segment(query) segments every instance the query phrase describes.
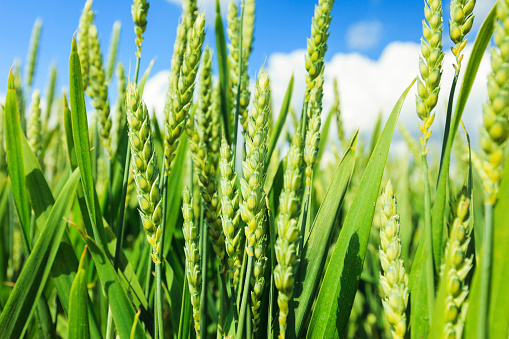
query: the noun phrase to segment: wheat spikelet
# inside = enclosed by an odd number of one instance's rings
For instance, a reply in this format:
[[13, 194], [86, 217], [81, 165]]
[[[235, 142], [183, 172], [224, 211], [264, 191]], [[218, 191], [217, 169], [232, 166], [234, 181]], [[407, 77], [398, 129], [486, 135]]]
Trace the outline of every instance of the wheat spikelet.
[[40, 94], [39, 90], [34, 90], [32, 95], [32, 99], [30, 111], [30, 115], [28, 125], [28, 142], [36, 158], [41, 162], [40, 155], [41, 157], [42, 149], [41, 111], [40, 106]]
[[25, 73], [25, 78], [26, 76], [25, 82], [28, 89], [32, 86], [34, 76], [36, 67], [36, 64], [39, 47], [40, 35], [41, 35], [42, 21], [41, 19], [36, 19], [32, 31], [29, 48], [29, 51], [27, 55], [27, 59]]
[[165, 123], [165, 174], [169, 173], [171, 162], [173, 161], [178, 144], [178, 140], [183, 131], [188, 116], [194, 90], [195, 81], [202, 52], [202, 48], [205, 32], [204, 33], [205, 18], [203, 14], [198, 15], [190, 33], [182, 66], [181, 67], [178, 80], [170, 84], [170, 88], [176, 85], [172, 91], [167, 110], [168, 118]]
[[324, 67], [324, 56], [327, 49], [327, 42], [329, 35], [328, 31], [331, 20], [331, 13], [334, 1], [330, 0], [319, 0], [315, 8], [314, 16], [312, 20], [311, 37], [307, 41], [307, 50], [308, 52], [305, 57], [305, 65], [307, 73], [306, 78], [306, 83], [307, 83], [305, 100], [308, 102], [310, 98], [310, 94], [312, 90], [316, 85], [315, 80], [323, 71]]
[[223, 137], [220, 152], [221, 156], [219, 165], [221, 176], [221, 189], [222, 195], [221, 202], [222, 212], [221, 216], [223, 232], [225, 237], [226, 252], [228, 256], [229, 277], [233, 280], [236, 273], [240, 268], [237, 261], [242, 232], [239, 227], [240, 218], [239, 205], [239, 195], [237, 189], [237, 177], [233, 163], [234, 159], [232, 151]]
[[286, 328], [287, 324], [286, 319], [289, 311], [288, 304], [291, 299], [293, 294], [294, 276], [295, 266], [297, 262], [297, 251], [298, 241], [300, 237], [300, 230], [298, 224], [301, 183], [302, 162], [303, 162], [300, 143], [302, 138], [297, 132], [286, 157], [286, 169], [284, 175], [283, 189], [279, 198], [280, 202], [278, 215], [276, 221], [278, 236], [275, 245], [275, 249], [277, 264], [274, 271], [274, 279], [275, 285], [278, 290], [279, 322], [279, 338], [285, 338]]
[[143, 34], [146, 29], [147, 24], [147, 20], [146, 20], [149, 8], [149, 3], [145, 0], [134, 0], [134, 1], [131, 7], [131, 12], [133, 21], [135, 25], [134, 29], [136, 36], [135, 42], [137, 46], [137, 50], [136, 54], [139, 59], [141, 56], [141, 51], [142, 47], [141, 45], [144, 39]]
[[195, 118], [187, 120], [186, 129], [189, 145], [191, 150], [193, 163], [196, 170], [204, 211], [204, 215], [209, 234], [213, 240], [213, 248], [216, 254], [220, 273], [224, 273], [224, 263], [225, 251], [220, 216], [221, 205], [216, 188], [215, 177], [215, 173], [210, 162], [211, 107], [212, 82], [211, 77], [211, 53], [207, 47], [203, 54], [203, 58], [201, 64], [199, 96], [198, 108], [196, 112], [197, 116], [197, 129], [195, 126]]
[[89, 42], [88, 46], [90, 54], [89, 63], [89, 81], [88, 94], [93, 99], [92, 104], [96, 110], [96, 112], [100, 125], [99, 133], [103, 144], [107, 151], [107, 156], [111, 157], [112, 153], [111, 148], [111, 128], [110, 109], [108, 99], [108, 85], [106, 79], [106, 74], [103, 65], [103, 61], [101, 49], [96, 26], [92, 24], [89, 29], [88, 38], [89, 36]]
[[161, 230], [160, 225], [162, 217], [162, 209], [159, 188], [159, 171], [157, 165], [157, 157], [147, 108], [140, 98], [135, 84], [129, 83], [127, 89], [126, 107], [129, 130], [129, 140], [131, 148], [133, 175], [136, 188], [140, 214], [144, 228], [147, 233], [147, 238], [153, 250], [152, 257], [155, 264], [160, 262], [160, 253]]
[[451, 0], [450, 5], [450, 9], [451, 17], [449, 21], [449, 34], [451, 39], [455, 44], [455, 46], [451, 48], [453, 54], [456, 58], [457, 65], [453, 66], [457, 69], [460, 69], [461, 62], [463, 57], [461, 53], [467, 42], [465, 38], [466, 34], [468, 34], [472, 27], [474, 20], [473, 10], [475, 6], [476, 0]]
[[310, 94], [309, 107], [307, 111], [308, 117], [308, 121], [305, 139], [304, 152], [304, 156], [303, 158], [306, 165], [306, 190], [309, 191], [311, 187], [311, 183], [313, 171], [313, 167], [317, 160], [317, 155], [320, 138], [321, 115], [322, 109], [323, 87], [323, 72], [314, 80], [315, 84]]
[[444, 338], [461, 338], [464, 322], [464, 316], [467, 306], [468, 286], [465, 282], [465, 279], [472, 267], [472, 258], [466, 257], [470, 240], [468, 222], [468, 218], [469, 200], [462, 194], [457, 205], [456, 216], [451, 228], [450, 235], [445, 248], [445, 278], [447, 282], [447, 296], [445, 300], [445, 318], [446, 322], [444, 330]]
[[200, 261], [198, 235], [198, 229], [194, 223], [193, 203], [190, 192], [187, 186], [186, 186], [183, 192], [183, 201], [182, 210], [184, 221], [182, 228], [185, 241], [185, 245], [184, 249], [186, 261], [186, 274], [190, 292], [193, 311], [194, 326], [196, 333], [196, 337], [200, 339], [200, 306], [201, 280]]
[[78, 50], [81, 68], [81, 72], [83, 85], [83, 89], [86, 91], [88, 87], [89, 83], [89, 61], [90, 57], [89, 48], [89, 29], [94, 19], [94, 14], [91, 8], [92, 4], [92, 0], [87, 0], [81, 14], [79, 22], [79, 26], [77, 35], [78, 43]]
[[241, 180], [241, 187], [242, 201], [240, 205], [241, 216], [246, 225], [245, 229], [247, 254], [254, 257], [254, 275], [255, 283], [251, 293], [254, 330], [256, 332], [259, 319], [259, 309], [261, 305], [260, 298], [263, 292], [264, 282], [264, 273], [266, 262], [265, 252], [266, 248], [266, 235], [265, 224], [266, 220], [265, 201], [266, 194], [263, 189], [265, 178], [264, 167], [267, 150], [268, 129], [267, 125], [270, 93], [268, 74], [262, 71], [255, 83], [255, 98], [252, 112], [249, 118], [248, 129], [246, 135], [246, 157], [242, 164], [244, 176]]
[[49, 121], [51, 115], [51, 111], [55, 94], [55, 90], [57, 77], [57, 70], [56, 66], [54, 62], [52, 62], [50, 68], [50, 75], [48, 79], [47, 87], [46, 92], [46, 104], [44, 124], [44, 129], [46, 132]]
[[408, 301], [408, 277], [405, 271], [401, 254], [401, 241], [399, 237], [399, 216], [397, 213], [396, 202], [390, 179], [380, 197], [381, 203], [381, 220], [380, 239], [381, 243], [379, 251], [380, 258], [383, 274], [380, 272], [380, 283], [382, 287], [384, 295], [382, 302], [388, 320], [392, 327], [393, 338], [404, 338], [407, 327], [407, 321], [405, 313]]
[[417, 114], [423, 123], [418, 125], [422, 134], [421, 143], [424, 153], [427, 154], [428, 150], [426, 146], [432, 132], [430, 128], [435, 118], [435, 113], [431, 114], [437, 103], [440, 90], [440, 82], [442, 74], [442, 66], [444, 55], [442, 34], [443, 30], [442, 13], [442, 4], [441, 0], [425, 0], [425, 19], [422, 23], [423, 27], [423, 36], [421, 39], [421, 50], [422, 56], [419, 56], [419, 65], [420, 77], [418, 77], [416, 104]]
[[495, 25], [494, 40], [498, 48], [491, 49], [491, 60], [492, 72], [488, 76], [488, 94], [489, 100], [483, 107], [483, 126], [481, 130], [481, 146], [485, 154], [485, 158], [483, 165], [485, 171], [489, 179], [484, 181], [487, 203], [495, 204], [502, 175], [504, 154], [509, 132], [508, 108], [509, 104], [509, 77], [506, 76], [509, 65], [509, 51], [505, 48], [507, 39], [509, 38], [509, 28], [508, 24], [509, 16], [509, 3], [506, 1], [498, 1], [497, 8], [497, 21]]

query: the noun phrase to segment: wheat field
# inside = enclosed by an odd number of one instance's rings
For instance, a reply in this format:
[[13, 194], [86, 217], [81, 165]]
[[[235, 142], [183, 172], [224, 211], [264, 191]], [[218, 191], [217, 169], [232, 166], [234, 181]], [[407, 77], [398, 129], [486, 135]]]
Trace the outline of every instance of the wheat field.
[[[143, 51], [147, 28], [152, 24], [149, 1], [135, 0], [130, 5], [133, 21], [121, 23], [136, 34], [128, 48], [134, 63], [125, 66], [118, 58], [121, 24], [114, 23], [109, 44], [101, 43], [93, 0], [85, 0], [76, 32], [67, 32], [69, 49], [67, 89], [60, 93], [57, 88], [57, 67], [52, 64], [45, 91], [35, 88], [34, 76], [38, 63], [42, 22], [35, 21], [25, 64], [14, 63], [7, 77], [7, 94], [0, 108], [0, 338], [482, 338], [509, 338], [509, 167], [507, 144], [509, 136], [509, 0], [498, 0], [486, 17], [474, 17], [476, 0], [451, 0], [447, 9], [440, 0], [425, 0], [422, 9], [422, 34], [412, 82], [400, 84], [401, 93], [387, 119], [380, 115], [372, 131], [346, 130], [338, 82], [334, 79], [333, 98], [324, 95], [328, 41], [337, 37], [331, 27], [333, 7], [342, 7], [342, 1], [316, 0], [308, 37], [303, 37], [305, 80], [302, 93], [294, 93], [294, 76], [290, 78], [283, 98], [272, 92], [271, 75], [265, 65], [250, 63], [256, 31], [256, 0], [230, 1], [225, 18], [217, 0], [215, 16], [206, 16], [194, 0], [183, 0], [171, 56], [165, 56], [170, 67], [163, 120], [159, 120], [143, 98], [154, 61], [142, 70], [141, 61], [153, 58]], [[489, 58], [490, 74], [483, 80], [489, 96], [478, 116], [483, 119], [478, 131], [468, 131], [461, 120], [483, 57]], [[404, 102], [415, 102], [414, 127], [419, 127], [417, 137], [398, 121]], [[407, 152], [388, 156], [396, 130], [403, 136]], [[444, 63], [445, 46], [452, 45], [453, 65]], [[300, 113], [292, 106], [292, 96], [303, 96]], [[432, 134], [441, 128], [438, 147], [430, 146]], [[454, 70], [452, 83], [441, 77], [446, 67]], [[435, 117], [444, 115], [445, 127], [435, 123]], [[464, 53], [467, 42], [473, 43], [471, 54]], [[208, 45], [206, 36], [214, 36], [215, 46]], [[444, 113], [436, 103], [447, 101]], [[480, 28], [473, 35], [474, 19]], [[324, 99], [334, 104], [325, 110]]]

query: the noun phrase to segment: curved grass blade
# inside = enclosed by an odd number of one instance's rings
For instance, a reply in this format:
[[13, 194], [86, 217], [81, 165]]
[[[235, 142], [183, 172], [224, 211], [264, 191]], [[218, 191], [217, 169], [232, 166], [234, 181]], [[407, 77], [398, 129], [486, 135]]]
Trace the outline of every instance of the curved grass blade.
[[272, 131], [269, 138], [267, 157], [266, 155], [265, 173], [271, 161], [272, 154], [275, 148], [280, 136], [282, 130], [285, 124], [289, 109], [294, 85], [294, 76], [293, 73], [289, 82], [281, 108], [280, 113]]
[[92, 165], [90, 155], [91, 151], [90, 147], [88, 125], [83, 86], [82, 82], [80, 61], [77, 50], [76, 39], [73, 37], [70, 57], [69, 60], [69, 82], [72, 130], [73, 139], [77, 162], [81, 173], [81, 181], [87, 206], [91, 220], [96, 220], [96, 207], [94, 199], [94, 180], [92, 174]]
[[[355, 163], [357, 140], [358, 133], [355, 133], [348, 149], [336, 170], [323, 202], [319, 210], [309, 235], [305, 240], [300, 264], [295, 277], [294, 290], [294, 301], [290, 302], [290, 311], [288, 317], [288, 323], [287, 334], [292, 337], [303, 337], [305, 327], [310, 315], [312, 306], [315, 298], [322, 273], [322, 269], [326, 258], [329, 239], [333, 231], [334, 225], [353, 171]], [[289, 332], [294, 329], [295, 333]]]
[[68, 328], [68, 338], [83, 338], [85, 339], [90, 337], [87, 304], [88, 295], [87, 288], [87, 284], [85, 267], [86, 263], [86, 254], [87, 248], [85, 247], [81, 257], [78, 270], [71, 288], [69, 305]]
[[384, 170], [394, 130], [403, 104], [407, 94], [414, 83], [415, 78], [398, 100], [385, 126], [367, 165], [355, 194], [351, 207], [347, 214], [346, 218], [324, 277], [312, 316], [307, 335], [308, 338], [341, 338], [345, 336], [348, 320], [362, 270], [373, 219], [374, 211], [380, 188], [380, 184]]
[[[131, 336], [131, 332], [135, 316], [135, 311], [128, 298], [126, 293], [122, 287], [118, 277], [113, 266], [105, 254], [93, 239], [86, 235], [82, 234], [85, 243], [90, 251], [103, 287], [104, 292], [111, 308], [112, 313], [118, 334], [121, 338], [126, 338]], [[139, 323], [137, 323], [135, 334], [135, 338], [145, 338], [146, 336]]]
[[[31, 150], [25, 137], [23, 135], [23, 151], [25, 175], [25, 179], [36, 221], [42, 229], [47, 220], [52, 207], [55, 201], [48, 185], [42, 174], [38, 161]], [[69, 297], [71, 288], [78, 266], [78, 260], [75, 253], [67, 231], [65, 231], [52, 267], [51, 272], [52, 281], [56, 288], [60, 302], [65, 313], [69, 315]], [[90, 330], [92, 338], [101, 338], [100, 332], [92, 307], [88, 307], [88, 311], [91, 322]], [[89, 306], [92, 301], [88, 300]]]
[[19, 337], [23, 329], [28, 323], [39, 298], [43, 290], [48, 277], [58, 249], [58, 245], [65, 230], [66, 222], [64, 218], [69, 212], [72, 205], [71, 202], [75, 194], [80, 174], [78, 169], [71, 176], [56, 201], [51, 211], [43, 230], [30, 255], [27, 260], [23, 269], [0, 316], [0, 338], [8, 338]]
[[24, 172], [23, 155], [21, 140], [22, 135], [16, 93], [12, 71], [10, 71], [8, 81], [8, 90], [5, 102], [4, 128], [5, 134], [6, 153], [7, 157], [9, 175], [11, 179], [11, 184], [14, 200], [21, 225], [23, 239], [27, 249], [30, 249], [32, 244], [30, 237], [30, 211], [28, 199], [26, 192]]

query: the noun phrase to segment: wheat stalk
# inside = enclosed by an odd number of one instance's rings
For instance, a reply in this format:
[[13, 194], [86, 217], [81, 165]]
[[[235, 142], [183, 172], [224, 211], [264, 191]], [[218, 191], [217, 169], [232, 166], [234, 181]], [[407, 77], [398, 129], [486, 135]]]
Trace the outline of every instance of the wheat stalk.
[[27, 55], [27, 59], [25, 71], [25, 83], [29, 91], [32, 85], [36, 67], [37, 55], [38, 55], [40, 38], [42, 25], [42, 19], [36, 19], [32, 30], [29, 48], [29, 51]]

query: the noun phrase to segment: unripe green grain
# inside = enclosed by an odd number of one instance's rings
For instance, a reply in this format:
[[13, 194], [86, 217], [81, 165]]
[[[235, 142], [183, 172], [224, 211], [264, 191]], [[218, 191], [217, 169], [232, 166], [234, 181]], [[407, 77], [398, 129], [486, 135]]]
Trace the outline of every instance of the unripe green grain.
[[55, 63], [52, 62], [50, 68], [50, 75], [48, 81], [46, 92], [46, 108], [45, 113], [44, 130], [46, 131], [49, 121], [51, 115], [51, 111], [55, 94], [55, 90], [57, 77], [57, 69]]
[[127, 81], [123, 64], [120, 61], [117, 65], [116, 69], [117, 83], [118, 87], [117, 92], [117, 100], [115, 116], [116, 133], [114, 133], [115, 138], [116, 137], [115, 141], [117, 148], [121, 139], [121, 135], [123, 130], [126, 125], [126, 110], [125, 106], [126, 94], [126, 89]]
[[450, 5], [449, 33], [451, 40], [456, 44], [451, 49], [456, 58], [457, 65], [453, 66], [457, 69], [460, 68], [462, 59], [463, 57], [461, 53], [465, 46], [467, 41], [464, 37], [468, 34], [472, 27], [474, 19], [473, 10], [475, 6], [476, 0], [451, 0]]
[[382, 287], [384, 296], [382, 302], [387, 318], [392, 327], [393, 338], [404, 338], [407, 330], [407, 321], [405, 312], [408, 302], [408, 277], [405, 271], [403, 261], [401, 258], [401, 241], [399, 237], [399, 216], [397, 213], [397, 207], [391, 182], [390, 179], [380, 197], [381, 207], [381, 221], [379, 254], [383, 273], [380, 273], [380, 283]]
[[129, 83], [127, 88], [126, 109], [129, 128], [129, 140], [131, 148], [133, 175], [136, 188], [140, 214], [143, 226], [147, 233], [147, 238], [152, 248], [152, 258], [155, 264], [161, 262], [160, 258], [161, 230], [160, 226], [162, 219], [162, 211], [161, 200], [159, 190], [159, 173], [153, 135], [150, 124], [150, 120], [147, 108], [140, 98], [135, 84]]
[[294, 275], [297, 262], [297, 252], [298, 242], [300, 238], [300, 229], [298, 223], [301, 185], [302, 167], [303, 162], [300, 143], [302, 138], [297, 132], [287, 154], [286, 163], [286, 169], [284, 175], [283, 189], [280, 195], [279, 211], [276, 220], [278, 235], [275, 245], [275, 251], [277, 263], [274, 272], [274, 279], [275, 285], [278, 290], [279, 322], [279, 338], [285, 338], [286, 328], [287, 324], [286, 319], [288, 315], [289, 307], [288, 305], [293, 295], [294, 279]]
[[192, 30], [189, 34], [189, 38], [179, 75], [178, 81], [170, 79], [174, 84], [170, 83], [170, 87], [175, 86], [170, 94], [167, 111], [168, 118], [165, 122], [165, 169], [167, 175], [169, 173], [171, 162], [173, 161], [178, 144], [178, 140], [184, 129], [188, 117], [192, 99], [198, 67], [202, 52], [202, 46], [205, 34], [204, 30], [205, 24], [205, 18], [203, 14], [199, 14], [194, 24]]
[[80, 60], [81, 70], [82, 76], [83, 88], [86, 92], [89, 84], [89, 61], [90, 57], [89, 46], [89, 29], [94, 19], [94, 14], [91, 8], [92, 4], [92, 0], [87, 0], [81, 14], [79, 22], [78, 34], [78, 51]]
[[107, 156], [111, 157], [112, 153], [111, 148], [111, 127], [112, 123], [110, 117], [110, 109], [108, 99], [108, 83], [107, 83], [105, 70], [103, 64], [103, 59], [96, 26], [92, 24], [89, 29], [89, 46], [90, 57], [89, 62], [90, 62], [89, 77], [90, 85], [87, 92], [92, 99], [92, 104], [96, 110], [96, 112], [100, 125], [99, 133], [103, 144], [107, 151]]
[[313, 88], [316, 87], [316, 78], [323, 72], [324, 64], [324, 56], [327, 49], [327, 42], [329, 35], [328, 31], [331, 20], [331, 13], [334, 1], [330, 0], [319, 0], [315, 8], [314, 16], [312, 20], [311, 33], [311, 38], [308, 38], [307, 45], [307, 50], [308, 52], [305, 57], [305, 66], [307, 71], [306, 80], [307, 85], [306, 90], [306, 95], [305, 99], [307, 103], [310, 98], [310, 94]]
[[255, 17], [255, 0], [245, 0], [244, 5], [243, 32], [242, 30], [243, 59], [248, 60], [249, 57], [252, 51], [252, 46], [254, 29]]
[[317, 160], [317, 156], [320, 137], [321, 117], [323, 93], [323, 73], [315, 79], [315, 87], [312, 89], [309, 102], [309, 108], [307, 111], [308, 117], [308, 121], [305, 139], [304, 152], [304, 156], [303, 158], [306, 165], [306, 189], [310, 189], [313, 171], [313, 167]]
[[444, 306], [446, 323], [444, 330], [444, 337], [449, 338], [461, 338], [464, 324], [464, 319], [460, 316], [463, 312], [462, 309], [467, 307], [468, 286], [465, 282], [466, 277], [472, 268], [472, 257], [468, 258], [466, 256], [470, 240], [469, 229], [469, 199], [462, 194], [460, 197], [455, 213], [456, 217], [452, 225], [449, 238], [446, 244], [445, 251], [445, 273], [442, 278], [447, 280], [447, 295]]
[[210, 139], [212, 126], [211, 121], [211, 102], [212, 88], [211, 53], [210, 49], [206, 48], [203, 54], [200, 76], [198, 107], [196, 113], [197, 116], [196, 123], [194, 118], [187, 120], [186, 129], [194, 166], [196, 170], [202, 201], [204, 212], [204, 219], [208, 228], [208, 232], [213, 240], [213, 248], [216, 254], [220, 273], [224, 273], [225, 241], [222, 231], [220, 216], [221, 206], [215, 183], [215, 173], [214, 169], [217, 165], [211, 163], [211, 158]]
[[182, 210], [184, 221], [182, 229], [185, 241], [185, 245], [184, 249], [186, 261], [186, 267], [185, 267], [189, 288], [193, 310], [194, 328], [196, 332], [196, 337], [200, 339], [200, 306], [201, 280], [200, 261], [198, 235], [198, 229], [194, 222], [193, 204], [190, 192], [187, 186], [186, 186], [183, 193], [183, 201]]
[[423, 36], [421, 39], [421, 50], [422, 56], [419, 57], [419, 65], [420, 77], [418, 77], [416, 103], [417, 116], [424, 122], [419, 127], [422, 134], [421, 141], [424, 150], [423, 152], [427, 153], [426, 145], [431, 135], [431, 128], [434, 118], [434, 114], [431, 114], [437, 103], [440, 90], [440, 83], [442, 72], [442, 65], [444, 56], [442, 35], [443, 31], [442, 14], [442, 4], [441, 0], [425, 0], [425, 19], [422, 23], [423, 31]]
[[40, 158], [42, 151], [42, 140], [41, 119], [40, 98], [40, 94], [39, 90], [34, 90], [32, 96], [32, 100], [30, 110], [30, 114], [29, 118], [27, 135], [28, 137], [28, 142], [36, 158], [41, 162]]
[[145, 0], [134, 0], [133, 4], [131, 7], [131, 12], [134, 24], [135, 24], [134, 30], [136, 35], [136, 39], [135, 41], [138, 49], [136, 53], [138, 59], [141, 55], [141, 51], [142, 47], [141, 45], [144, 39], [142, 34], [145, 32], [147, 24], [147, 20], [146, 20], [149, 8], [149, 3]]
[[497, 21], [495, 25], [494, 40], [498, 48], [491, 49], [491, 61], [492, 71], [488, 76], [488, 101], [483, 108], [483, 119], [484, 123], [481, 132], [481, 148], [483, 149], [485, 156], [483, 163], [484, 170], [489, 180], [484, 180], [484, 185], [486, 193], [485, 203], [495, 204], [502, 175], [504, 154], [509, 132], [509, 112], [508, 108], [509, 98], [509, 78], [507, 75], [507, 69], [509, 69], [509, 49], [505, 48], [509, 38], [508, 27], [504, 25], [509, 22], [509, 2], [501, 0], [497, 5]]
[[106, 76], [107, 81], [109, 82], [113, 75], [113, 70], [114, 72], [116, 58], [118, 50], [119, 38], [120, 37], [121, 25], [120, 21], [115, 21], [112, 31], [111, 35], [107, 61]]
[[269, 105], [270, 96], [269, 81], [267, 73], [261, 72], [255, 84], [255, 98], [253, 108], [249, 120], [246, 136], [246, 157], [242, 164], [244, 178], [241, 179], [241, 187], [242, 201], [240, 205], [241, 216], [246, 225], [245, 229], [247, 254], [255, 257], [254, 274], [255, 284], [251, 294], [254, 330], [256, 332], [259, 319], [259, 311], [264, 284], [264, 273], [266, 262], [265, 252], [266, 248], [266, 225], [265, 200], [266, 194], [263, 189], [266, 174], [264, 168], [267, 148]]
[[221, 201], [222, 211], [221, 215], [223, 231], [225, 238], [226, 252], [228, 256], [228, 266], [230, 279], [234, 278], [235, 274], [240, 268], [237, 261], [240, 243], [242, 236], [242, 231], [239, 227], [240, 218], [239, 203], [239, 195], [237, 189], [237, 175], [235, 171], [233, 152], [223, 137], [220, 152], [221, 156], [219, 165], [221, 176], [221, 187], [222, 197]]
[[32, 31], [25, 69], [25, 82], [28, 89], [30, 89], [32, 85], [35, 72], [40, 39], [42, 23], [42, 19], [36, 19]]

